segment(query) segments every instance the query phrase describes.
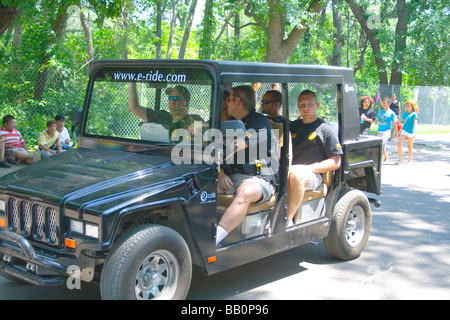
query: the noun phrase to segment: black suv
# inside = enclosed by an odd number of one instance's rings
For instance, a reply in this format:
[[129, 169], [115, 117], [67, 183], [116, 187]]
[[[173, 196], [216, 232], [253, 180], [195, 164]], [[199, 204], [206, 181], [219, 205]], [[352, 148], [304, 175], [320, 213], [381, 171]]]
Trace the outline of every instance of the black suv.
[[[0, 276], [37, 285], [65, 285], [69, 277], [98, 282], [104, 299], [184, 299], [189, 291], [193, 264], [200, 266], [205, 273], [210, 275], [302, 245], [316, 239], [323, 238], [326, 250], [334, 257], [346, 260], [358, 257], [367, 243], [371, 225], [371, 208], [367, 194], [380, 195], [381, 167], [381, 139], [371, 136], [360, 136], [360, 122], [352, 69], [334, 67], [192, 60], [113, 60], [91, 62], [89, 82], [83, 110], [72, 112], [72, 121], [79, 121], [78, 148], [40, 161], [0, 179]], [[336, 130], [344, 152], [341, 168], [323, 175], [324, 181], [319, 189], [307, 192], [295, 218], [295, 227], [286, 228], [287, 179], [291, 157], [289, 123], [272, 125], [279, 138], [279, 161], [275, 196], [268, 203], [251, 205], [243, 222], [217, 248], [215, 242], [217, 224], [232, 199], [217, 194], [217, 180], [221, 157], [212, 135], [222, 126], [221, 112], [224, 93], [235, 85], [262, 85], [256, 93], [257, 105], [272, 83], [280, 83], [283, 100], [282, 113], [285, 119], [293, 120], [299, 117], [297, 98], [302, 89], [310, 89], [316, 92], [321, 105], [320, 116], [326, 116], [330, 125]], [[181, 85], [190, 93], [189, 113], [200, 120], [196, 131], [190, 128], [182, 135], [153, 119], [143, 122], [128, 107], [130, 85], [135, 86], [140, 105], [161, 112], [169, 107], [167, 92]]]

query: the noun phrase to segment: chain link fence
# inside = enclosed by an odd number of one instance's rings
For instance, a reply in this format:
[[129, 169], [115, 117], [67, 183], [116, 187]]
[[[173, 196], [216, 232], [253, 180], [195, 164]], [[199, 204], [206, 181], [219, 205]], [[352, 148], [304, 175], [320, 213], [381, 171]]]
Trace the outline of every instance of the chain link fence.
[[[9, 73], [0, 74], [0, 97], [1, 117], [11, 113], [16, 119], [16, 127], [21, 132], [31, 149], [36, 148], [39, 135], [45, 128], [47, 120], [54, 119], [56, 114], [63, 114], [66, 118], [66, 125], [70, 132], [72, 123], [68, 120], [72, 109], [83, 107], [88, 78], [88, 65], [80, 67], [76, 72], [70, 72], [58, 66], [50, 66], [45, 70], [37, 70], [32, 68], [28, 70], [16, 70], [11, 67]], [[419, 108], [419, 124], [442, 126], [450, 126], [450, 87], [404, 86], [385, 86], [377, 88], [379, 97], [375, 110], [381, 109], [381, 99], [395, 92], [401, 104], [402, 112], [405, 112], [405, 103], [412, 100], [416, 102]], [[257, 93], [260, 100], [265, 92], [271, 89], [271, 84], [262, 84]], [[295, 102], [289, 112], [295, 112], [297, 90], [294, 94], [289, 96], [290, 101]], [[357, 84], [358, 96], [368, 94], [363, 86]], [[331, 111], [318, 116], [329, 116], [334, 117], [335, 110], [328, 108], [322, 112]], [[334, 93], [324, 92], [323, 96], [325, 100], [328, 96], [335, 100]], [[122, 132], [122, 134], [135, 136], [137, 132]], [[132, 117], [133, 127], [138, 120]], [[210, 114], [200, 114], [206, 119]], [[376, 100], [376, 91], [371, 95]], [[128, 101], [123, 100], [122, 104], [126, 106]], [[322, 105], [327, 105], [327, 101], [321, 101]]]

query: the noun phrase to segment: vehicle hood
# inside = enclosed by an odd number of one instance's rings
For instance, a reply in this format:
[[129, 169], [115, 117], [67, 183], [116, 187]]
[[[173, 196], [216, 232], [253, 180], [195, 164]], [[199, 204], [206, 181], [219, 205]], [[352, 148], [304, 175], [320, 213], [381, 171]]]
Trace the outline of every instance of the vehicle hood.
[[144, 193], [156, 193], [175, 185], [179, 185], [185, 182], [183, 176], [188, 173], [199, 169], [199, 165], [175, 165], [168, 155], [148, 154], [139, 154], [123, 151], [103, 149], [99, 150], [79, 149], [74, 149], [57, 156], [44, 159], [23, 169], [0, 178], [0, 186], [1, 190], [38, 201], [43, 201], [55, 204], [65, 205], [71, 203], [74, 209], [86, 203], [114, 197], [116, 202], [120, 202], [120, 195], [122, 195], [122, 201], [132, 193], [137, 195]]

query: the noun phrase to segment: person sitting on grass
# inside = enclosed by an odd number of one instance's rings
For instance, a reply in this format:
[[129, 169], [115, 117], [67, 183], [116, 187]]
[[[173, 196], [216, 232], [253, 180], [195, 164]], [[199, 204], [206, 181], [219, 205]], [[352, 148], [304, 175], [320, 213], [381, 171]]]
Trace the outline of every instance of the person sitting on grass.
[[38, 140], [38, 143], [41, 155], [42, 158], [49, 157], [63, 152], [60, 140], [59, 133], [56, 129], [56, 122], [52, 120], [47, 122], [47, 128], [41, 134]]

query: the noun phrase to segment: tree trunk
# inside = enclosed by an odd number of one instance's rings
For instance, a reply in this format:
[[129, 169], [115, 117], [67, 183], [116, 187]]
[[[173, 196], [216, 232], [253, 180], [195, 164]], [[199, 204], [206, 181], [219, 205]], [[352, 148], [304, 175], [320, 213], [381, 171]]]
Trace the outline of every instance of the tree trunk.
[[395, 49], [393, 63], [391, 70], [390, 85], [401, 85], [402, 81], [402, 72], [401, 70], [403, 66], [405, 55], [406, 46], [407, 28], [408, 26], [407, 22], [407, 18], [409, 11], [407, 6], [404, 0], [397, 0], [396, 8], [398, 19], [396, 27], [395, 36]]
[[[47, 65], [51, 58], [51, 54], [45, 54], [42, 58], [40, 64], [40, 70], [35, 84], [34, 99], [39, 101], [42, 100], [42, 96], [47, 84], [48, 76], [49, 71]], [[54, 43], [57, 43], [61, 37], [66, 25], [67, 20], [68, 16], [67, 11], [67, 5], [60, 5], [55, 21], [52, 28], [55, 34]]]
[[92, 61], [94, 58], [94, 52], [92, 36], [92, 29], [89, 23], [84, 14], [80, 10], [80, 21], [82, 25], [84, 31], [86, 43], [88, 58], [89, 56], [89, 61]]
[[385, 62], [382, 55], [380, 45], [373, 28], [369, 28], [363, 7], [359, 6], [352, 0], [346, 0], [350, 7], [355, 17], [358, 21], [361, 27], [367, 36], [373, 52], [376, 64], [378, 69], [379, 77], [380, 84], [388, 84], [387, 73], [386, 69], [387, 69]]
[[342, 66], [342, 49], [344, 45], [344, 39], [342, 31], [342, 21], [341, 0], [332, 0], [333, 22], [335, 29], [334, 38], [333, 51], [333, 55], [331, 61], [331, 65], [338, 66]]
[[229, 21], [233, 15], [233, 13], [231, 10], [227, 15], [227, 16], [221, 29], [221, 30], [215, 40], [210, 50], [205, 58], [209, 60], [217, 44], [222, 36], [228, 25]]
[[160, 1], [157, 1], [156, 13], [157, 11], [156, 18], [156, 38], [158, 39], [156, 42], [156, 58], [161, 60], [162, 54], [162, 11], [163, 1], [159, 0]]
[[170, 59], [171, 57], [172, 48], [173, 44], [173, 39], [175, 31], [175, 27], [177, 16], [178, 0], [174, 1], [172, 1], [172, 19], [170, 33], [167, 50], [166, 57], [166, 59]]
[[212, 32], [214, 27], [213, 22], [213, 0], [206, 0], [205, 7], [204, 16], [202, 22], [202, 36], [200, 41], [199, 56], [201, 59], [205, 58], [210, 55], [212, 40], [212, 36], [215, 32]]
[[18, 17], [21, 14], [22, 10], [17, 9], [13, 3], [10, 7], [4, 6], [5, 5], [0, 5], [0, 36], [1, 36], [7, 31], [9, 27]]
[[[285, 32], [285, 28], [284, 28], [286, 21], [285, 17], [286, 13], [281, 11], [280, 0], [269, 0], [269, 22], [267, 28], [266, 27], [268, 41], [266, 55], [266, 61], [271, 62], [286, 63], [289, 57], [295, 49], [299, 41], [309, 26], [301, 27], [294, 27], [286, 39], [284, 39]], [[319, 1], [314, 1], [307, 10], [317, 14], [321, 12], [322, 8]]]
[[184, 32], [183, 38], [181, 44], [179, 54], [179, 59], [184, 59], [185, 54], [190, 35], [194, 16], [197, 3], [197, 0], [192, 0], [188, 17]]

